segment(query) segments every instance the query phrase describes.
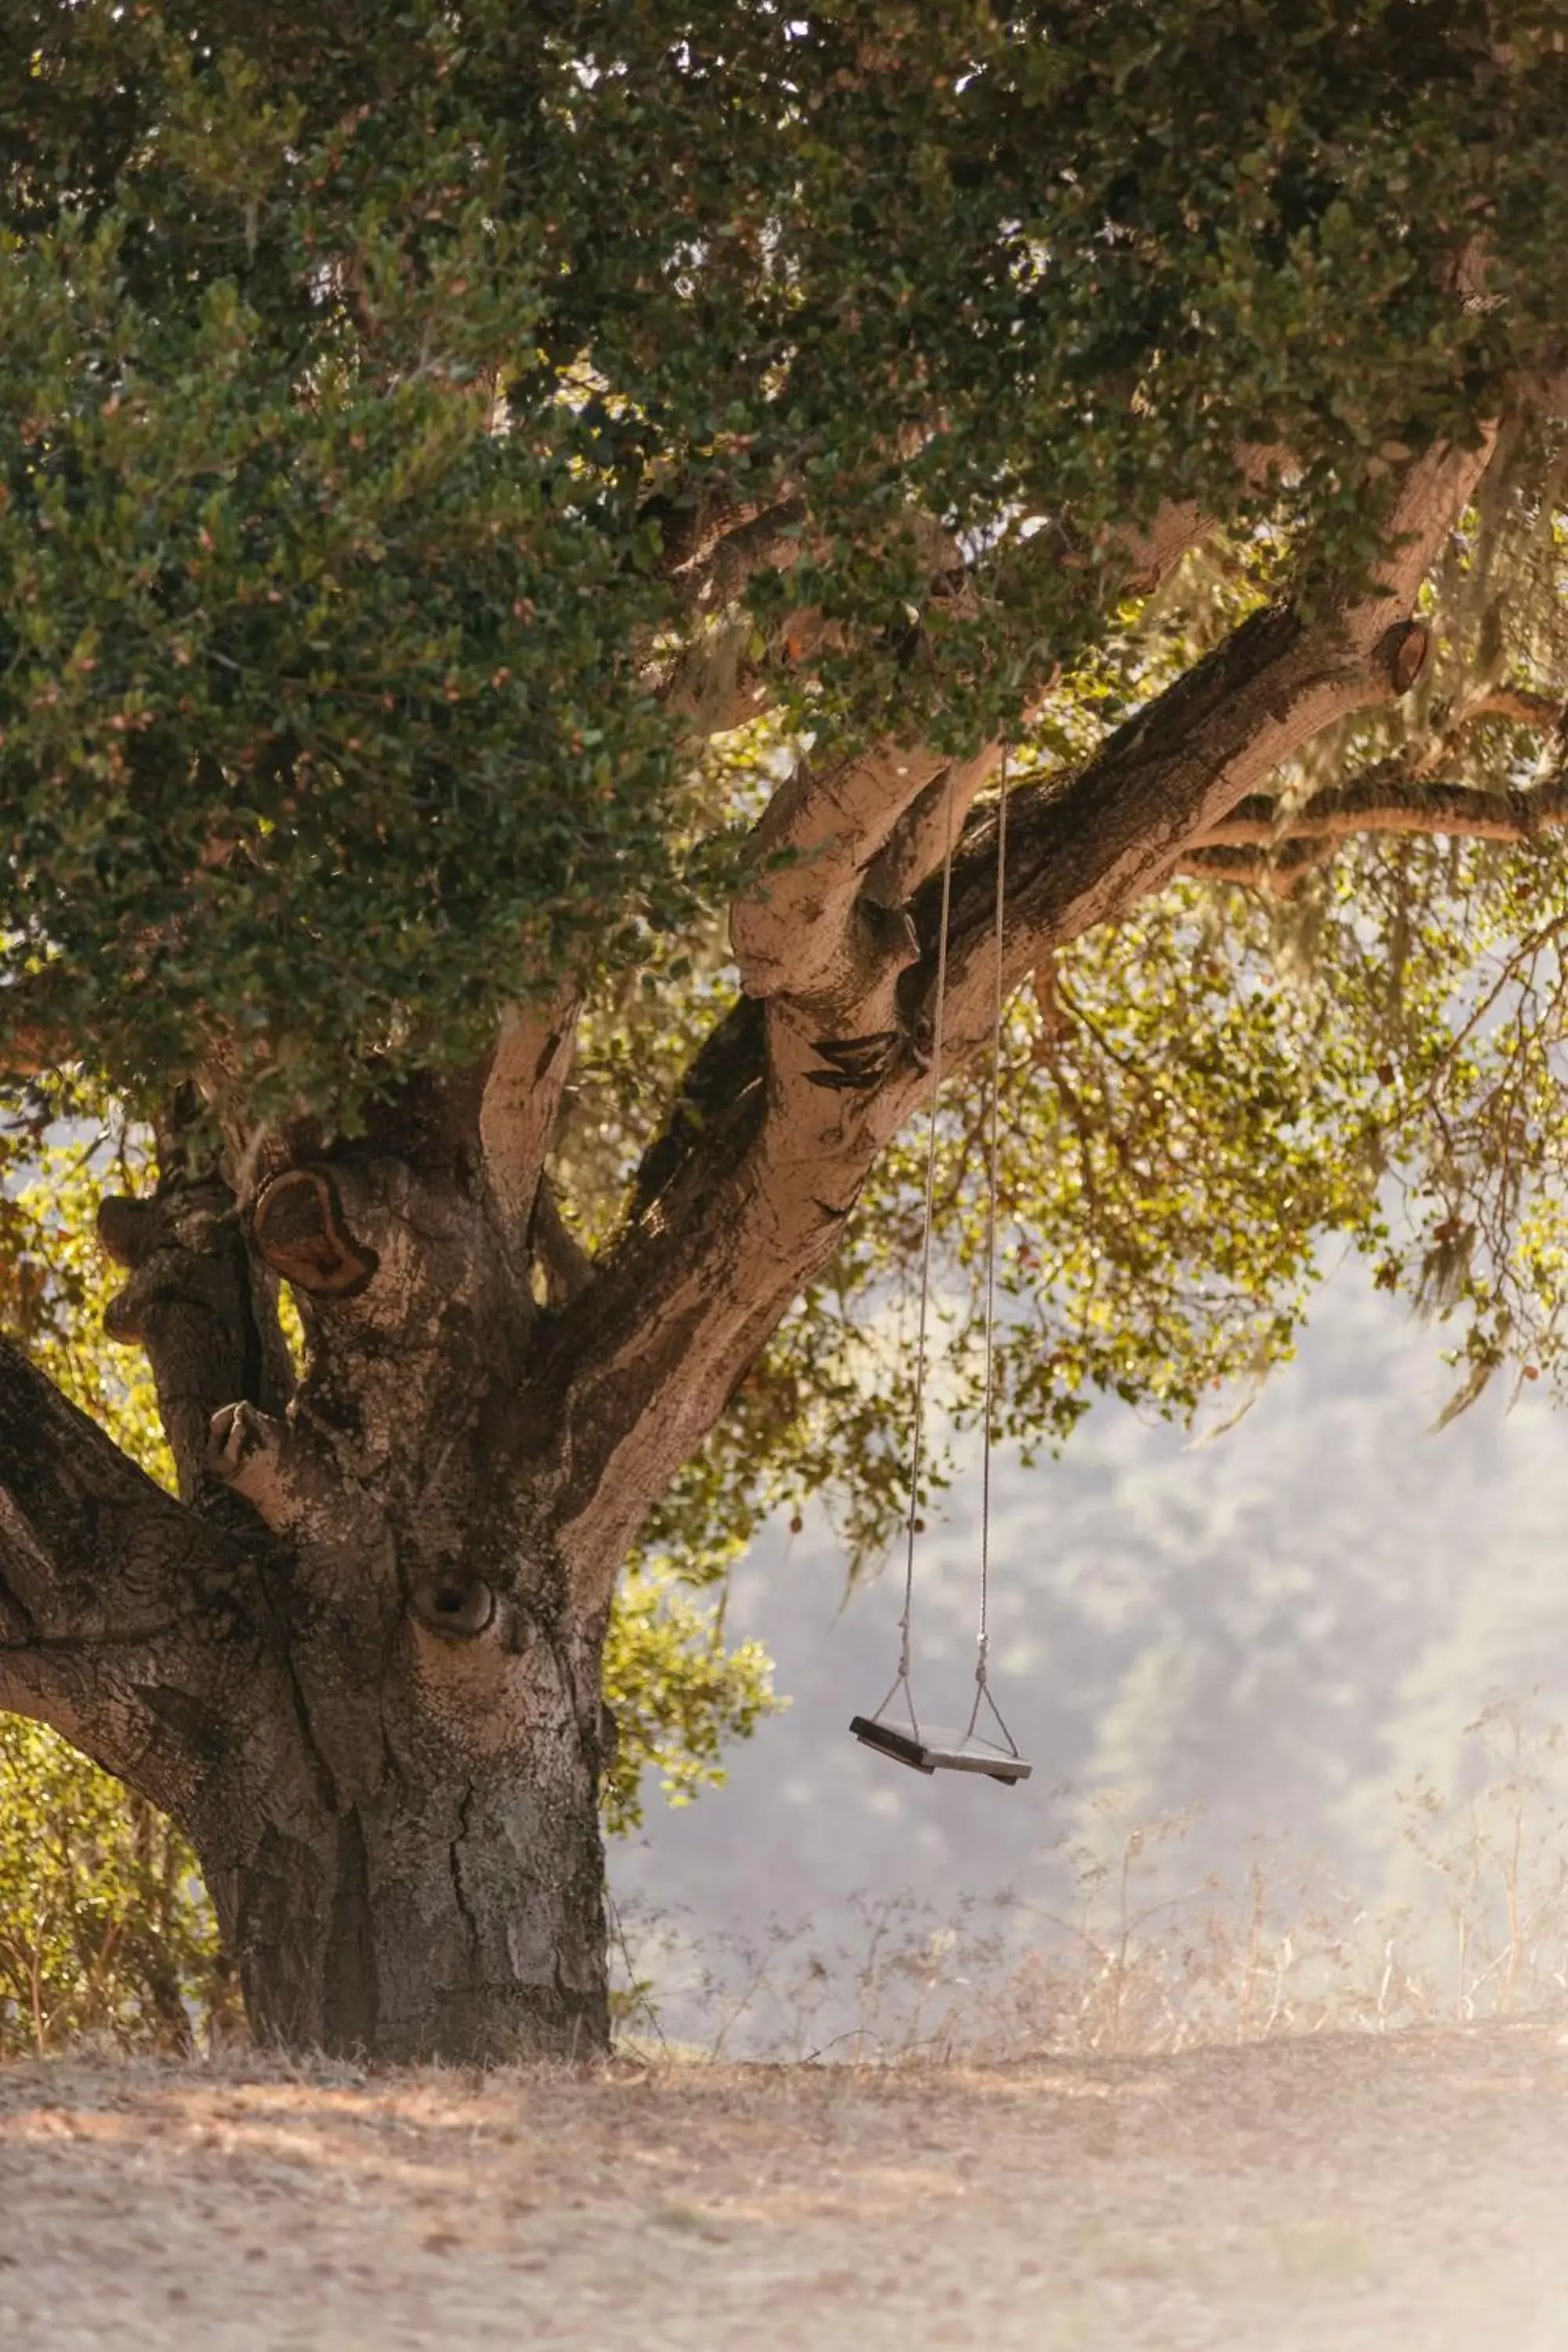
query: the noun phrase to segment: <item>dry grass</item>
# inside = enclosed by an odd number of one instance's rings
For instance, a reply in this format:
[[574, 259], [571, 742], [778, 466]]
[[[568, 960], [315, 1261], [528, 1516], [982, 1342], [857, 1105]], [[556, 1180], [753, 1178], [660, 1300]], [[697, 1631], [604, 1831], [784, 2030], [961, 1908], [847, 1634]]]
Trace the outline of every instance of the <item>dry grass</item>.
[[1568, 2123], [1568, 2057], [1555, 2031], [1524, 2023], [1359, 2038], [1337, 2034], [1152, 2059], [1047, 2060], [1005, 2068], [613, 2063], [592, 2073], [363, 2074], [229, 2058], [195, 2068], [141, 2059], [25, 2061], [0, 2071], [0, 2343], [22, 2352], [404, 2352], [404, 2347], [549, 2346], [560, 2352], [717, 2352], [742, 2336], [803, 2352], [908, 2352], [984, 2343], [1000, 2352], [1465, 2352], [1489, 2337], [1521, 2352], [1561, 2352], [1568, 2298], [1568, 2200], [1560, 2157]]
[[[983, 2344], [997, 2352], [1463, 2352], [1493, 2338], [1520, 2352], [1568, 2347], [1568, 2008], [1563, 2000], [1568, 1907], [1557, 1787], [1563, 1735], [1501, 1706], [1477, 1720], [1468, 1785], [1444, 1800], [1422, 1782], [1405, 1799], [1407, 1853], [1427, 1900], [1377, 1916], [1260, 1850], [1234, 1887], [1182, 1881], [1183, 1822], [1131, 1825], [1110, 1799], [1089, 1810], [1072, 1851], [1075, 1905], [1050, 1919], [1014, 1904], [936, 1922], [897, 1901], [867, 1913], [853, 1949], [824, 1953], [807, 1934], [773, 1937], [695, 1990], [699, 2053], [674, 2054], [632, 1958], [623, 2056], [594, 2071], [374, 2073], [221, 2052], [184, 2065], [94, 2049], [0, 2067], [0, 2347], [18, 2352], [373, 2352], [533, 2345], [567, 2352], [718, 2352], [743, 2335], [797, 2352], [923, 2352]], [[788, 2053], [790, 2063], [733, 2063], [746, 2044]]]
[[654, 1912], [618, 1921], [619, 2005], [625, 2045], [638, 2052], [808, 2060], [1009, 2063], [1038, 2056], [1170, 2054], [1193, 2047], [1328, 2032], [1386, 2033], [1413, 2026], [1568, 2013], [1568, 1730], [1536, 1719], [1530, 1701], [1496, 1701], [1468, 1727], [1468, 1769], [1451, 1792], [1422, 1776], [1399, 1798], [1398, 1827], [1412, 1893], [1402, 1906], [1370, 1904], [1280, 1841], [1256, 1840], [1237, 1878], [1192, 1877], [1184, 1859], [1192, 1816], [1135, 1821], [1113, 1791], [1079, 1806], [1080, 1826], [1058, 1849], [1072, 1893], [1054, 1914], [1011, 1895], [961, 1901], [943, 1913], [897, 1894], [861, 1902], [849, 1937], [826, 1942], [809, 1920], [687, 1956], [678, 1919]]

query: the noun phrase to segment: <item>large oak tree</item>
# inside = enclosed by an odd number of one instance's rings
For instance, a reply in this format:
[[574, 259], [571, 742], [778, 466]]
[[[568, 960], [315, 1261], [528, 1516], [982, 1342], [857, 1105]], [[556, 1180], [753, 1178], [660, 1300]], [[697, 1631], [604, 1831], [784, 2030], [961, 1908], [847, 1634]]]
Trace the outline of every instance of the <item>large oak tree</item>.
[[[0, 1343], [0, 1703], [47, 1720], [176, 1818], [196, 1845], [260, 2033], [392, 2056], [592, 2049], [607, 2031], [597, 1795], [610, 1734], [600, 1667], [616, 1574], [646, 1531], [848, 1464], [856, 1542], [884, 1524], [897, 1481], [888, 1412], [848, 1347], [857, 1296], [886, 1309], [911, 1226], [901, 1135], [929, 1086], [944, 855], [952, 843], [945, 1058], [971, 1067], [991, 1029], [1000, 775], [1010, 786], [1002, 965], [1007, 990], [1009, 1283], [1002, 1412], [1023, 1433], [1063, 1429], [1096, 1384], [1188, 1402], [1198, 1381], [1282, 1343], [1317, 1232], [1352, 1229], [1403, 1278], [1378, 1183], [1419, 1160], [1436, 1204], [1409, 1261], [1440, 1306], [1468, 1297], [1475, 1378], [1523, 1330], [1550, 1349], [1559, 1246], [1547, 1212], [1559, 1011], [1560, 594], [1568, 72], [1561, 8], [1436, 0], [922, 5], [376, 0], [7, 0], [0, 68], [0, 1050], [21, 1120], [110, 1092], [156, 1129], [156, 1185], [103, 1199], [99, 1234], [125, 1274], [109, 1328], [150, 1358], [180, 1493], [162, 1492], [16, 1348]], [[959, 1269], [969, 1112], [959, 1093], [942, 1134]], [[1317, 998], [1268, 982], [1312, 935]], [[306, 1334], [298, 1372], [279, 1318], [285, 1287]]]

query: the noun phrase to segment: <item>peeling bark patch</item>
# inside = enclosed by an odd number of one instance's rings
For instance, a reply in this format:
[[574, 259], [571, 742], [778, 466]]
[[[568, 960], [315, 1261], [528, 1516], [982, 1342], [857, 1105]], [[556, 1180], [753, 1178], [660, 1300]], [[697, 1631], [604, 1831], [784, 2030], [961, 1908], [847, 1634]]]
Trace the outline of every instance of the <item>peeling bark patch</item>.
[[808, 1082], [822, 1087], [867, 1090], [880, 1085], [892, 1066], [901, 1042], [901, 1032], [897, 1029], [884, 1029], [866, 1035], [842, 1038], [819, 1038], [812, 1042], [812, 1051], [831, 1066], [827, 1070], [807, 1072]]

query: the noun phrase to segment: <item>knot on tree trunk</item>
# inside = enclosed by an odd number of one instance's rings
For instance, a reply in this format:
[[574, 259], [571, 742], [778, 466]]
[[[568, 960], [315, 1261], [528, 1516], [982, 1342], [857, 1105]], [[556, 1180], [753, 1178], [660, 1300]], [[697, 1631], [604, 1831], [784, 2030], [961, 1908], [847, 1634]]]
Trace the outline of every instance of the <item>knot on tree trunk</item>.
[[126, 1337], [141, 1338], [140, 1320], [172, 1278], [171, 1259], [200, 1261], [204, 1267], [226, 1268], [240, 1243], [233, 1194], [216, 1180], [205, 1183], [178, 1186], [147, 1199], [113, 1195], [104, 1197], [97, 1213], [97, 1235], [107, 1255], [137, 1276], [118, 1297], [111, 1310]]

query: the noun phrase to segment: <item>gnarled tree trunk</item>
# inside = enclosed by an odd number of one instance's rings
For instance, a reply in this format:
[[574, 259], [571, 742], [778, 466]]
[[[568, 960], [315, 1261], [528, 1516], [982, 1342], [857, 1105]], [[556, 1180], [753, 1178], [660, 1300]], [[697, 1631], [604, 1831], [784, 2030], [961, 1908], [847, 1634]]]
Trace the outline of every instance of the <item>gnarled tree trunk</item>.
[[[451, 1104], [435, 1097], [430, 1118], [407, 1114], [382, 1146], [323, 1160], [289, 1156], [241, 1203], [210, 1173], [193, 1181], [174, 1153], [154, 1199], [105, 1202], [100, 1233], [131, 1277], [110, 1315], [115, 1334], [149, 1350], [184, 1501], [161, 1495], [14, 1353], [0, 1358], [0, 1456], [5, 1467], [5, 1660], [12, 1693], [174, 1813], [195, 1843], [257, 2032], [286, 2044], [404, 2059], [584, 2054], [604, 2047], [608, 2029], [598, 1784], [605, 1734], [599, 1665], [612, 1565], [567, 1556], [555, 1535], [550, 1487], [562, 1437], [529, 1378], [541, 1313], [473, 1132], [447, 1125]], [[310, 1328], [310, 1366], [294, 1395], [275, 1319], [278, 1276], [291, 1282]], [[114, 1622], [65, 1630], [96, 1585]]]
[[[410, 2060], [437, 2056], [486, 2062], [529, 2054], [588, 2055], [605, 2046], [608, 2026], [597, 1793], [596, 1644], [559, 1645], [543, 1628], [515, 1630], [516, 1645], [468, 1675], [468, 1654], [441, 1656], [445, 1637], [416, 1626], [394, 1647], [368, 1707], [335, 1686], [330, 1639], [321, 1694], [307, 1704], [334, 1759], [330, 1774], [314, 1741], [318, 1801], [306, 1811], [276, 1804], [272, 1792], [293, 1773], [259, 1774], [205, 1811], [196, 1835], [205, 1874], [258, 2034], [280, 2043]], [[318, 1662], [307, 1639], [294, 1654], [298, 1681], [311, 1689]], [[273, 1727], [279, 1743], [310, 1737], [299, 1720]], [[470, 1710], [474, 1678], [490, 1685]]]

